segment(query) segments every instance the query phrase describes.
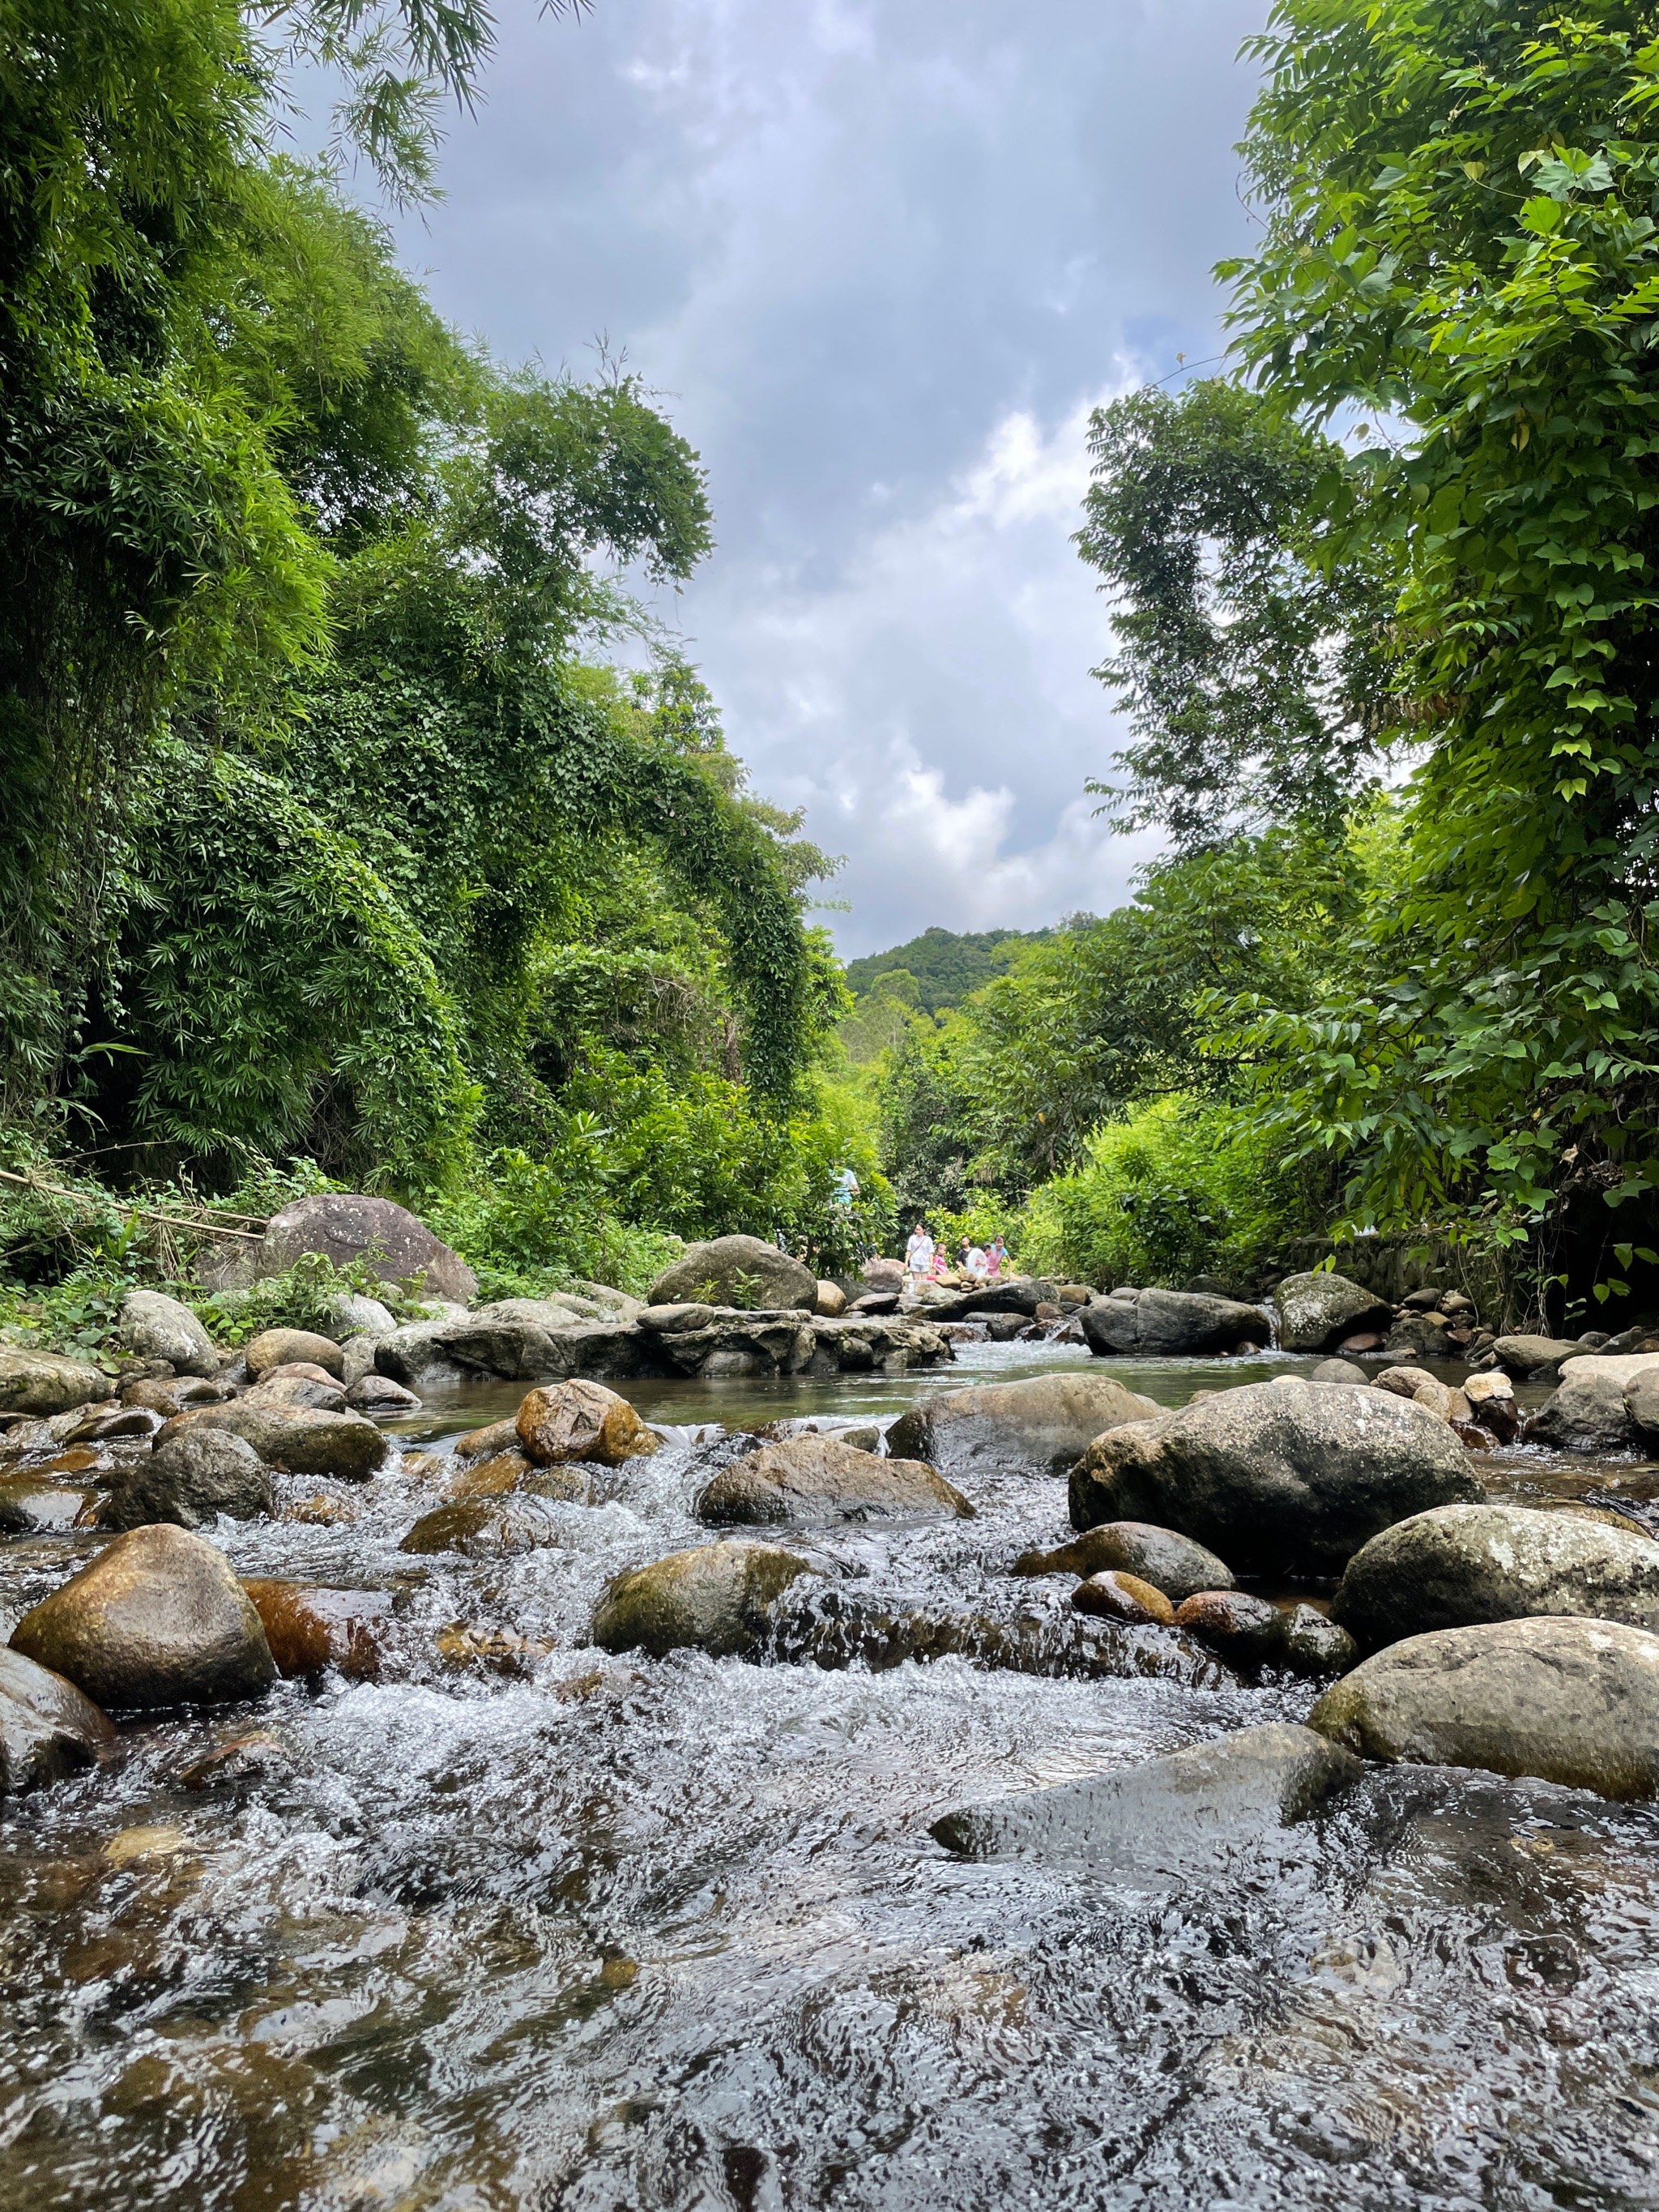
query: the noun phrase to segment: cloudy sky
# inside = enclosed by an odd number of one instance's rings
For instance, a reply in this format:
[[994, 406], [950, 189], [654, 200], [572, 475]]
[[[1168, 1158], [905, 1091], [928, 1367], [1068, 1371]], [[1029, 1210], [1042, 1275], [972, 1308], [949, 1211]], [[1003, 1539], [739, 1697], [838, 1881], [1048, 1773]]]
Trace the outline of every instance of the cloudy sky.
[[1113, 716], [1089, 669], [1107, 649], [1103, 606], [1068, 542], [1086, 478], [1085, 416], [1097, 400], [1217, 353], [1218, 301], [1208, 270], [1248, 236], [1234, 153], [1252, 86], [1236, 50], [1266, 15], [1259, 0], [604, 0], [580, 23], [542, 20], [532, 0], [501, 0], [501, 45], [477, 118], [454, 124], [443, 155], [444, 203], [401, 228], [404, 251], [451, 319], [484, 336], [497, 354], [583, 370], [600, 341], [642, 374], [708, 466], [720, 548], [682, 595], [660, 605], [720, 698], [730, 740], [767, 798], [806, 807], [808, 833], [847, 860], [829, 920], [847, 957], [897, 942], [933, 922], [960, 929], [1035, 926], [1116, 902], [1145, 847], [1104, 831], [1082, 788], [1113, 750]]

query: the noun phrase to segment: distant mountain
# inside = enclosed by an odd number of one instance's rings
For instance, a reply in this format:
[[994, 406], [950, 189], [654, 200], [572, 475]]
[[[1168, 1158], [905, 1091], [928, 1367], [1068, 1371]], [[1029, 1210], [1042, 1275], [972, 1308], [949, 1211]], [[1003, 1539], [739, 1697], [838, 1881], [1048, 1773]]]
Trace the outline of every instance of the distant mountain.
[[878, 977], [889, 970], [904, 969], [916, 979], [921, 1006], [931, 1014], [957, 1005], [973, 990], [1007, 971], [1021, 945], [1054, 934], [1051, 929], [1028, 933], [1003, 931], [958, 934], [934, 926], [904, 945], [848, 963], [846, 972], [850, 987], [860, 997], [870, 990]]

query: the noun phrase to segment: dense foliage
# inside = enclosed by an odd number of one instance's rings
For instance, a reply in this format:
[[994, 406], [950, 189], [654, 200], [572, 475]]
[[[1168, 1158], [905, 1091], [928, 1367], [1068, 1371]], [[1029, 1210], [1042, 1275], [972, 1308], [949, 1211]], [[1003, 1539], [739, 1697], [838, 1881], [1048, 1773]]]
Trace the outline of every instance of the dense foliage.
[[[436, 96], [469, 94], [492, 39], [487, 10], [410, 0], [380, 17], [328, 0], [253, 11], [166, 0], [30, 0], [9, 28], [0, 85], [0, 497], [8, 503], [0, 583], [0, 1082], [13, 1161], [82, 1159], [199, 1200], [277, 1164], [412, 1197], [473, 1237], [484, 1263], [519, 1280], [579, 1264], [637, 1274], [638, 1238], [740, 1228], [827, 1235], [832, 1174], [851, 1156], [878, 1201], [875, 1162], [813, 1071], [846, 996], [827, 945], [805, 918], [808, 885], [832, 865], [747, 787], [696, 672], [649, 638], [618, 577], [681, 583], [712, 542], [699, 459], [634, 377], [608, 370], [590, 384], [505, 369], [444, 327], [376, 222], [342, 198], [334, 175], [269, 155], [295, 62], [343, 76], [341, 137], [404, 197], [428, 188]], [[33, 1259], [22, 1207], [13, 1269], [102, 1265], [78, 1229]], [[648, 666], [623, 675], [604, 655], [620, 635], [648, 639]]]
[[933, 926], [903, 945], [848, 962], [846, 971], [848, 986], [860, 998], [872, 993], [880, 980], [897, 973], [908, 974], [916, 986], [915, 1002], [932, 1014], [960, 1004], [969, 993], [1008, 969], [1020, 946], [1048, 932], [1003, 932], [955, 933]]

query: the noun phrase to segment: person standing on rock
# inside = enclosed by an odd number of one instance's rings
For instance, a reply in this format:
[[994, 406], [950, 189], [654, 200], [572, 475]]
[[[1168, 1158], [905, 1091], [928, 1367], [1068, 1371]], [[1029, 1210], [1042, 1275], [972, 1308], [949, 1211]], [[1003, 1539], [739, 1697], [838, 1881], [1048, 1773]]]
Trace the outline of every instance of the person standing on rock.
[[906, 1269], [915, 1280], [919, 1281], [929, 1274], [933, 1266], [935, 1249], [933, 1241], [927, 1232], [925, 1223], [918, 1221], [906, 1247], [905, 1261]]

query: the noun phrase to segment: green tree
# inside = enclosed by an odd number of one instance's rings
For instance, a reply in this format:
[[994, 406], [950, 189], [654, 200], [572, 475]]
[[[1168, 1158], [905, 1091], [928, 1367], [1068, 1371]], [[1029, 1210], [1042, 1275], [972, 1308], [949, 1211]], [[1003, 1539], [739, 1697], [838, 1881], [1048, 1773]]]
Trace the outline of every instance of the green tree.
[[1383, 1221], [1437, 1218], [1449, 1207], [1486, 1208], [1510, 1234], [1650, 1188], [1656, 1147], [1655, 843], [1659, 795], [1654, 645], [1659, 442], [1655, 308], [1659, 300], [1659, 46], [1651, 8], [1595, 0], [1565, 17], [1553, 7], [1435, 0], [1379, 9], [1358, 0], [1284, 0], [1258, 49], [1268, 70], [1246, 149], [1267, 222], [1259, 250], [1231, 267], [1240, 348], [1279, 404], [1319, 422], [1354, 405], [1390, 430], [1355, 467], [1332, 511], [1338, 544], [1370, 538], [1382, 511], [1404, 549], [1396, 731], [1424, 749], [1411, 795], [1405, 868], [1353, 964], [1382, 984], [1304, 1019], [1263, 1009], [1249, 1042], [1291, 1085], [1303, 1138], [1350, 1158], [1355, 1212]]
[[1317, 494], [1340, 462], [1340, 449], [1236, 382], [1206, 378], [1173, 395], [1150, 386], [1095, 410], [1091, 421], [1091, 482], [1076, 544], [1111, 597], [1115, 653], [1094, 672], [1119, 696], [1136, 740], [1116, 756], [1126, 778], [1091, 782], [1125, 830], [1161, 827], [1183, 852], [1212, 846], [1241, 831], [1302, 819], [1334, 831], [1373, 779], [1387, 684], [1389, 541], [1358, 529], [1335, 548]]

